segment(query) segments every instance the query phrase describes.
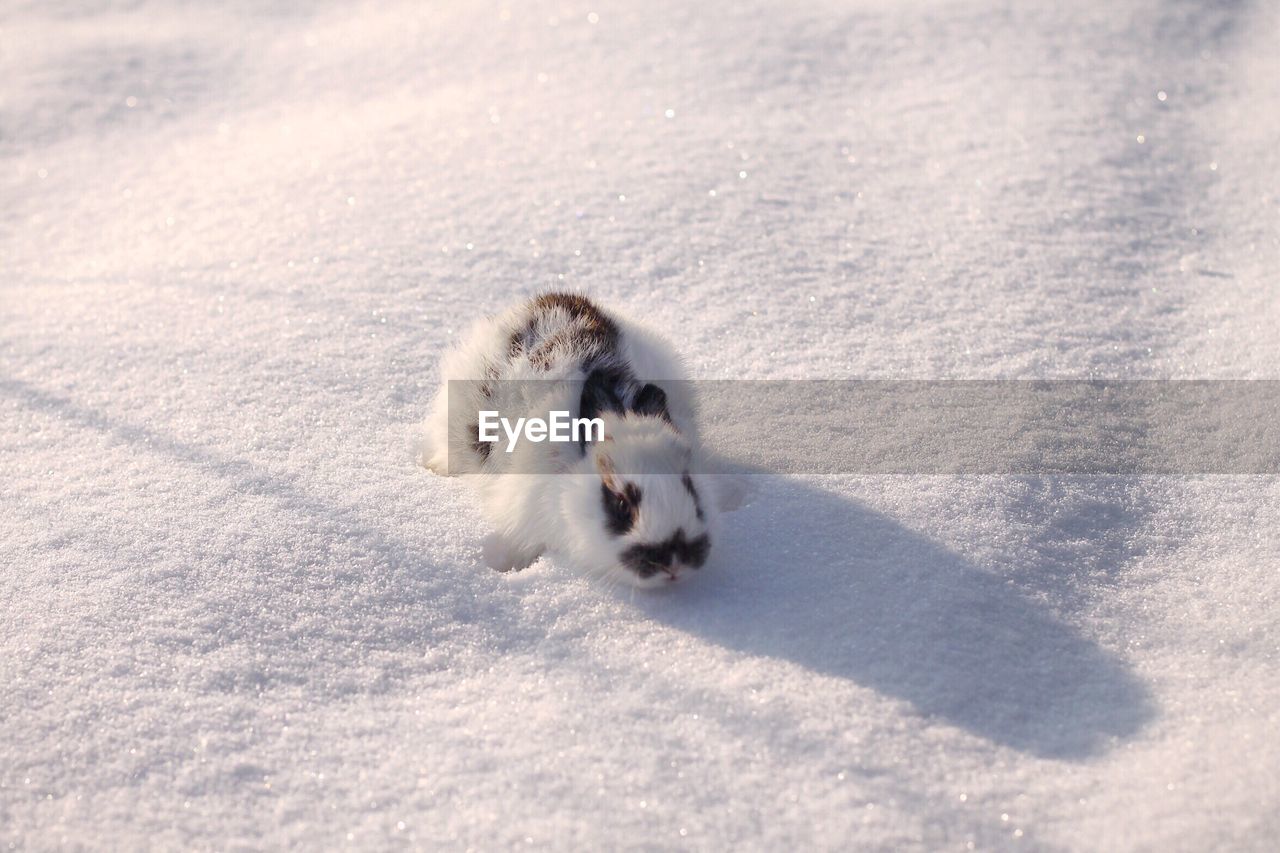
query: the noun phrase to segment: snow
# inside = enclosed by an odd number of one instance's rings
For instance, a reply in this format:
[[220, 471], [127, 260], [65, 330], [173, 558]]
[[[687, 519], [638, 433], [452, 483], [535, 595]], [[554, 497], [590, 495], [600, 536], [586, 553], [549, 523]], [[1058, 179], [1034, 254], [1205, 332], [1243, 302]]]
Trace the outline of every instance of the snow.
[[1278, 378], [1280, 18], [1266, 2], [886, 0], [710, 3], [204, 4], [11, 2], [0, 15], [0, 686], [0, 843], [19, 848], [749, 848], [1269, 849], [1280, 829], [1280, 691], [1276, 639], [1280, 621], [1280, 477], [758, 476], [703, 575], [665, 595], [605, 589], [546, 559], [513, 576], [483, 569], [477, 509], [465, 486], [414, 466], [412, 436], [433, 392], [436, 361], [474, 315], [548, 286], [580, 288], [667, 331], [702, 378]]

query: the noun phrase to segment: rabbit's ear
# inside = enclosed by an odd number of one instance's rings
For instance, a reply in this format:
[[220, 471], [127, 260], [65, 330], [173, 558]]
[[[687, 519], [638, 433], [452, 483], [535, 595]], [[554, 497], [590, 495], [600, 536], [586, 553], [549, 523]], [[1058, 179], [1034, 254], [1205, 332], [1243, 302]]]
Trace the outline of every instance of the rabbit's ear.
[[580, 400], [580, 418], [595, 418], [606, 412], [621, 413], [623, 409], [623, 403], [619, 391], [626, 379], [619, 371], [601, 368], [592, 371], [584, 383]]
[[[606, 368], [599, 368], [591, 372], [584, 383], [580, 398], [579, 417], [591, 419], [599, 418], [606, 413], [621, 414], [625, 411], [621, 392], [628, 380], [622, 370]], [[583, 431], [580, 449], [584, 455], [587, 450], [587, 442], [592, 430], [588, 429]], [[604, 440], [611, 441], [613, 437], [605, 433]]]
[[659, 387], [653, 384], [645, 384], [636, 395], [632, 405], [634, 411], [643, 416], [661, 417], [670, 423], [671, 420], [667, 405], [667, 397], [665, 392]]

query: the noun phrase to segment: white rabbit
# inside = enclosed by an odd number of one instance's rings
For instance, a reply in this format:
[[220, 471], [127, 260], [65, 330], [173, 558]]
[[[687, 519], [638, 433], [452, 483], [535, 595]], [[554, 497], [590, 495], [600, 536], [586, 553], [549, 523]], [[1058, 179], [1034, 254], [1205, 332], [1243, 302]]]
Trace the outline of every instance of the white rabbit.
[[[424, 463], [439, 474], [470, 474], [495, 533], [485, 541], [485, 562], [499, 570], [522, 569], [547, 550], [586, 570], [646, 588], [672, 582], [705, 564], [711, 545], [716, 510], [703, 477], [693, 403], [676, 354], [659, 336], [579, 295], [547, 292], [495, 318], [480, 320], [442, 362], [443, 383], [425, 425]], [[569, 412], [572, 418], [598, 418], [604, 423], [603, 440], [561, 442], [524, 440], [513, 445], [480, 441], [480, 411], [494, 411], [513, 422], [520, 417], [546, 418], [553, 411]]]

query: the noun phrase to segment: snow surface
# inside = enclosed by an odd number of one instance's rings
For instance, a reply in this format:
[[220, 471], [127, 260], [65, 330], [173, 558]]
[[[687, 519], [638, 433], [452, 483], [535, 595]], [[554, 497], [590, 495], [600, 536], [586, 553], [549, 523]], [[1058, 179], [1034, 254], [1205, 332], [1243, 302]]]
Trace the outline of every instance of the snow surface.
[[0, 14], [0, 835], [10, 848], [782, 848], [1272, 849], [1280, 829], [1280, 477], [761, 477], [700, 578], [661, 596], [604, 589], [545, 559], [511, 577], [482, 569], [477, 509], [465, 486], [414, 466], [411, 438], [432, 394], [437, 359], [473, 315], [550, 285], [580, 288], [663, 327], [703, 378], [1280, 377], [1280, 23], [1273, 3], [1124, 0], [743, 0], [733, 3], [226, 4], [9, 0]]

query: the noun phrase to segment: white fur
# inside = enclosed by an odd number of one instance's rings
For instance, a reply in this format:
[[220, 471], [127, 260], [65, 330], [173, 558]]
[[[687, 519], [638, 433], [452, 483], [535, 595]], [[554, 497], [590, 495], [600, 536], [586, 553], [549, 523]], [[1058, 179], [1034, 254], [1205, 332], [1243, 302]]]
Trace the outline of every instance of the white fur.
[[[497, 409], [504, 417], [544, 416], [553, 408], [577, 413], [585, 374], [583, 349], [572, 344], [556, 348], [553, 358], [536, 366], [522, 354], [513, 358], [508, 350], [513, 332], [529, 324], [530, 302], [476, 322], [441, 363], [442, 384], [425, 424], [423, 463], [438, 474], [463, 475], [476, 488], [493, 533], [485, 540], [485, 563], [498, 570], [520, 569], [548, 550], [588, 572], [639, 587], [660, 586], [688, 573], [677, 558], [667, 570], [645, 579], [624, 564], [621, 554], [633, 545], [660, 543], [681, 531], [688, 541], [707, 534], [714, 546], [716, 510], [711, 484], [699, 473], [703, 455], [697, 437], [695, 414], [678, 356], [663, 338], [612, 311], [604, 311], [620, 331], [618, 351], [622, 362], [639, 384], [654, 383], [665, 391], [670, 422], [629, 412], [604, 414], [606, 441], [589, 443], [585, 457], [577, 444], [521, 441], [510, 455], [497, 445], [483, 463], [469, 447], [471, 414], [480, 409]], [[642, 496], [634, 527], [621, 537], [610, 532], [601, 500], [603, 481], [620, 488], [627, 482], [639, 488]], [[555, 309], [538, 313], [543, 340], [572, 324], [572, 317]], [[478, 381], [454, 384], [455, 404], [449, 407], [449, 380], [489, 380], [490, 397], [481, 396]], [[698, 508], [681, 480], [688, 471], [699, 496]], [[538, 383], [503, 382], [538, 378]]]

